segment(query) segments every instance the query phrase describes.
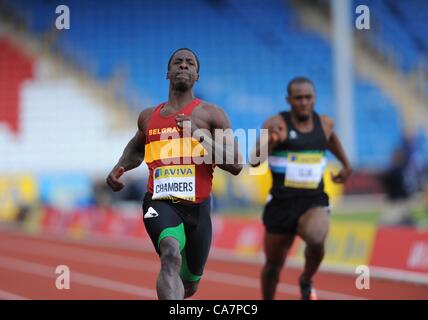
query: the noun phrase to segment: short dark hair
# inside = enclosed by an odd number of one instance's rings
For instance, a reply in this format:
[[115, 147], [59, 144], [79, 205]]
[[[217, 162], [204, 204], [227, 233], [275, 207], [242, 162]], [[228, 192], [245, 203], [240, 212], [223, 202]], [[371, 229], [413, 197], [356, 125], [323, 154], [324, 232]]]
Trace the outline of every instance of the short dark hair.
[[178, 52], [184, 50], [191, 52], [195, 57], [196, 58], [197, 66], [197, 71], [199, 74], [200, 65], [199, 60], [196, 54], [191, 49], [187, 48], [180, 48], [176, 50], [175, 50], [170, 57], [168, 63], [167, 69], [169, 72], [170, 66], [170, 64], [174, 55]]
[[291, 88], [293, 84], [297, 84], [308, 83], [312, 85], [313, 88], [314, 86], [314, 85], [312, 81], [308, 78], [303, 76], [299, 76], [290, 80], [287, 86], [287, 91], [288, 95], [291, 95]]

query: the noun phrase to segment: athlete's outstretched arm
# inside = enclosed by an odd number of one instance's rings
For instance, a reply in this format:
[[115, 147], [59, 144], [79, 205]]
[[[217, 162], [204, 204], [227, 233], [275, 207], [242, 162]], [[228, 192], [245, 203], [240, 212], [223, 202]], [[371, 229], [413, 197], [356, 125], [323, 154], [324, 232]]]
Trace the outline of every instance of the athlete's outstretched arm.
[[133, 169], [139, 166], [143, 162], [145, 153], [145, 123], [149, 115], [151, 114], [152, 108], [148, 108], [141, 112], [138, 119], [138, 129], [134, 137], [129, 141], [124, 150], [122, 155], [117, 163], [109, 174], [106, 180], [107, 183], [114, 192], [119, 191], [125, 186], [119, 179], [123, 174], [125, 172]]
[[[263, 124], [262, 129], [268, 129], [268, 134], [267, 139], [262, 139], [260, 135], [257, 139], [256, 144], [250, 156], [249, 162], [252, 167], [257, 167], [262, 163], [267, 160], [269, 154], [271, 154], [273, 148], [279, 143], [285, 141], [286, 137], [286, 125], [284, 121], [280, 115], [274, 115], [266, 120]], [[267, 152], [262, 152], [263, 150], [267, 150]]]
[[352, 173], [352, 167], [348, 159], [340, 141], [333, 129], [334, 125], [333, 120], [328, 117], [324, 116], [320, 119], [322, 119], [323, 128], [326, 128], [327, 136], [328, 150], [332, 152], [335, 157], [340, 161], [342, 165], [342, 169], [340, 171], [337, 175], [332, 175], [332, 180], [336, 183], [344, 183], [349, 177]]

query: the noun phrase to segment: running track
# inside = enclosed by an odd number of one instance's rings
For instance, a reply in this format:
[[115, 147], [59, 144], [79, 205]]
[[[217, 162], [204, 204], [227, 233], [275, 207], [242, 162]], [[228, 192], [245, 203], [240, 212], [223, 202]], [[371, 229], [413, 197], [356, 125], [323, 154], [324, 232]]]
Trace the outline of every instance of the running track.
[[[92, 239], [76, 241], [52, 234], [40, 236], [27, 234], [12, 230], [0, 230], [0, 299], [156, 299], [155, 285], [159, 262], [150, 245], [143, 243], [136, 245], [136, 243], [128, 244], [120, 240]], [[192, 299], [251, 299], [260, 299], [259, 282], [260, 263], [251, 262], [235, 259], [227, 259], [212, 251], [198, 292]], [[370, 290], [356, 290], [354, 276], [321, 272], [314, 278], [320, 299], [428, 299], [428, 286], [388, 280], [370, 279]], [[299, 295], [297, 284], [299, 269], [287, 268], [283, 271], [276, 299], [298, 299]], [[55, 286], [55, 268], [59, 265], [66, 265], [71, 269], [70, 290], [58, 290]]]

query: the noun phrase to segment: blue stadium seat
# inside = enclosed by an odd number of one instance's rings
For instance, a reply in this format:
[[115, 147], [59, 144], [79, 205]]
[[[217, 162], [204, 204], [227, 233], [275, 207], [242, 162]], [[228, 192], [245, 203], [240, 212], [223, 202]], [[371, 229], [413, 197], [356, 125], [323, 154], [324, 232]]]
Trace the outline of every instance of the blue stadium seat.
[[[285, 108], [284, 101], [287, 82], [296, 75], [306, 75], [314, 81], [317, 91], [317, 111], [336, 118], [333, 102], [333, 62], [331, 45], [317, 34], [300, 28], [294, 10], [286, 1], [278, 0], [261, 1], [243, 0], [208, 0], [202, 1], [194, 0], [172, 1], [167, 0], [123, 1], [104, 0], [101, 5], [94, 1], [73, 0], [69, 2], [71, 13], [71, 29], [62, 32], [54, 48], [102, 81], [106, 81], [117, 74], [125, 77], [125, 89], [117, 94], [128, 98], [135, 95], [146, 104], [153, 105], [166, 99], [168, 90], [168, 83], [165, 79], [168, 57], [178, 47], [189, 47], [199, 54], [201, 62], [201, 80], [196, 86], [196, 93], [204, 99], [212, 101], [226, 109], [234, 128], [260, 128], [262, 119]], [[358, 166], [383, 167], [389, 162], [391, 152], [401, 138], [401, 121], [396, 107], [381, 91], [372, 84], [361, 79], [355, 79], [355, 126], [358, 130], [357, 135]], [[411, 70], [418, 55], [418, 49], [409, 34], [391, 10], [389, 1], [354, 0], [360, 4], [368, 4], [373, 14], [372, 24], [377, 36], [373, 38], [381, 50], [397, 52], [397, 63], [406, 71]], [[30, 26], [36, 34], [52, 28], [52, 15], [45, 14], [48, 7], [54, 13], [52, 2], [41, 1], [7, 0], [8, 4], [19, 10], [31, 22]], [[415, 0], [410, 7], [409, 2], [399, 5], [412, 8], [405, 18], [417, 11], [423, 0]], [[409, 27], [416, 32], [426, 14], [421, 14], [419, 20], [409, 23]], [[424, 33], [421, 40], [428, 42], [428, 36]]]

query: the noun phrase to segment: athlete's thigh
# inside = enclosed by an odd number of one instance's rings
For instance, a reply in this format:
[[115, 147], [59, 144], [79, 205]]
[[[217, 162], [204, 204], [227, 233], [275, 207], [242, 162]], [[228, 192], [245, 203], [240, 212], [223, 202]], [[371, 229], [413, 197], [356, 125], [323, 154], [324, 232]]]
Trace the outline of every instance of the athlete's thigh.
[[183, 222], [182, 220], [173, 207], [173, 204], [167, 201], [152, 200], [150, 194], [146, 194], [143, 204], [143, 217], [145, 226], [156, 250], [159, 254], [159, 244], [162, 239], [166, 237], [173, 237], [180, 243], [180, 250], [182, 250], [186, 241]]
[[282, 265], [284, 262], [289, 249], [294, 241], [295, 235], [291, 233], [271, 233], [266, 230], [264, 236], [264, 251], [266, 258], [266, 262], [278, 265]]
[[181, 270], [184, 272], [190, 272], [187, 276], [183, 277], [183, 281], [188, 280], [194, 282], [202, 275], [209, 253], [212, 237], [212, 226], [210, 214], [211, 208], [209, 199], [201, 203], [199, 210], [199, 220], [196, 228], [186, 234], [186, 244], [183, 256], [187, 260], [183, 261], [186, 265], [188, 270]]
[[323, 243], [328, 233], [329, 227], [329, 220], [328, 207], [322, 207], [320, 206], [311, 208], [304, 213], [298, 220], [297, 233], [304, 241], [310, 244], [318, 244]]

